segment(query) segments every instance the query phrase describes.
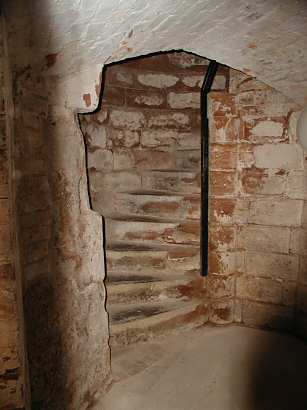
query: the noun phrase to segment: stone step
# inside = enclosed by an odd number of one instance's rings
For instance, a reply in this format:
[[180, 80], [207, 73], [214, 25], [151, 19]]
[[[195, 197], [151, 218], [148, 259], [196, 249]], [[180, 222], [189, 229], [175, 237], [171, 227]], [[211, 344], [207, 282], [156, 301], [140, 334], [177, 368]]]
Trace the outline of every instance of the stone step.
[[156, 171], [144, 172], [142, 176], [142, 189], [146, 190], [148, 189], [161, 190], [165, 191], [169, 190], [174, 192], [195, 193], [201, 193], [201, 179], [200, 172], [190, 171], [180, 171], [182, 172], [168, 170], [170, 171]]
[[151, 222], [135, 220], [124, 220], [112, 218], [106, 218], [106, 237], [107, 241], [117, 241], [138, 242], [142, 241], [148, 244], [192, 244], [197, 245], [200, 241], [200, 225], [198, 221], [187, 221], [174, 223], [162, 222]]
[[183, 329], [187, 329], [203, 325], [208, 319], [208, 306], [199, 302], [191, 301], [186, 302], [182, 301], [169, 301], [162, 303], [156, 303], [138, 304], [127, 307], [126, 305], [114, 305], [109, 308], [110, 326], [110, 341], [111, 347], [120, 346], [124, 346], [141, 341], [146, 341], [163, 334], [164, 335], [172, 331]]
[[200, 216], [200, 194], [196, 194], [176, 193], [168, 191], [132, 191], [130, 192], [108, 192], [94, 193], [95, 205], [95, 210], [99, 212], [106, 217], [111, 216], [128, 214], [160, 218], [166, 218], [174, 220], [185, 220], [190, 219], [195, 220], [199, 220]]
[[161, 301], [167, 298], [182, 299], [187, 299], [192, 298], [197, 291], [198, 294], [202, 288], [204, 294], [205, 293], [204, 284], [204, 279], [199, 276], [197, 279], [187, 276], [181, 276], [177, 277], [168, 277], [167, 280], [160, 278], [155, 278], [151, 280], [142, 282], [138, 281], [111, 281], [107, 281], [107, 301], [108, 305], [117, 303], [122, 303], [129, 304], [139, 302], [146, 302]]
[[129, 244], [121, 242], [109, 242], [107, 245], [106, 255], [107, 259], [107, 267], [108, 271], [132, 272], [148, 274], [157, 273], [165, 273], [174, 272], [174, 275], [184, 272], [199, 271], [200, 267], [200, 248], [189, 245], [149, 245], [137, 243]]

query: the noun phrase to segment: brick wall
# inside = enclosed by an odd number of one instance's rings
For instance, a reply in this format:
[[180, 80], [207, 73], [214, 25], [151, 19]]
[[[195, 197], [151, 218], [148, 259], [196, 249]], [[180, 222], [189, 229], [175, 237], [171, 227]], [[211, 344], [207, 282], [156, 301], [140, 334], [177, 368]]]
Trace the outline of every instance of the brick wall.
[[289, 329], [294, 329], [299, 261], [298, 237], [300, 229], [303, 207], [304, 158], [302, 149], [298, 144], [289, 123], [290, 114], [297, 109], [296, 105], [271, 88], [234, 70], [230, 70], [230, 93], [211, 93], [210, 98], [211, 126], [211, 187], [210, 232], [211, 236], [210, 275], [215, 278], [221, 290], [221, 301], [217, 303], [217, 318], [219, 322], [219, 311], [223, 322], [226, 314], [228, 322], [233, 321], [247, 325]]
[[8, 94], [4, 89], [5, 85], [4, 74], [4, 40], [2, 32], [2, 16], [0, 19], [0, 93], [1, 97], [0, 102], [0, 409], [20, 409], [24, 408], [24, 391], [23, 348], [21, 348], [21, 321], [18, 297], [18, 283], [16, 280], [14, 255], [12, 223], [13, 217], [11, 203], [11, 194], [9, 176], [11, 178], [7, 128], [7, 114], [4, 96]]

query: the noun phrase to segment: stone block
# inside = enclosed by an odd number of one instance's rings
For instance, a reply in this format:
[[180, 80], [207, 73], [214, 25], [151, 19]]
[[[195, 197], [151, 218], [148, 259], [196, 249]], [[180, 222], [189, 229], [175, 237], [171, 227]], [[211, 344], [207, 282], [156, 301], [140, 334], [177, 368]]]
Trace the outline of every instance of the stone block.
[[223, 224], [230, 224], [234, 223], [241, 224], [247, 223], [248, 218], [249, 214], [249, 201], [244, 199], [222, 198], [211, 198], [209, 207], [210, 217], [210, 222], [217, 222]]
[[147, 244], [199, 244], [200, 236], [200, 227], [199, 222], [188, 221], [181, 223], [152, 222], [134, 221], [124, 221], [122, 220], [106, 219], [106, 231], [108, 240], [119, 241], [127, 241], [131, 243], [135, 242], [140, 243], [146, 241]]
[[129, 89], [126, 94], [126, 103], [128, 107], [132, 107], [155, 108], [166, 108], [166, 99], [163, 92], [156, 91], [134, 90]]
[[148, 73], [144, 74], [138, 74], [137, 76], [137, 80], [139, 84], [143, 85], [143, 86], [156, 88], [163, 89], [175, 86], [179, 81], [179, 77], [172, 74], [156, 73]]
[[232, 300], [227, 300], [223, 301], [219, 301], [212, 303], [209, 319], [210, 322], [219, 325], [225, 324], [229, 324], [233, 322], [234, 312], [234, 301]]
[[122, 68], [122, 66], [115, 65], [107, 68], [105, 72], [105, 84], [112, 84], [116, 86], [128, 87], [133, 85], [134, 83], [134, 76], [132, 71], [131, 70]]
[[258, 194], [267, 195], [279, 195], [285, 192], [286, 181], [286, 177], [284, 175], [280, 175], [278, 171], [267, 172], [266, 170], [254, 168], [245, 168], [240, 172], [239, 177], [240, 188], [242, 193], [250, 195]]
[[156, 113], [151, 112], [147, 114], [148, 127], [153, 128], [166, 128], [180, 130], [187, 130], [191, 129], [191, 118], [188, 113], [180, 112], [161, 112], [157, 111]]
[[287, 255], [271, 253], [265, 253], [247, 252], [245, 257], [246, 261], [246, 270], [247, 274], [262, 277], [279, 279], [278, 278], [289, 280], [297, 280], [298, 275], [299, 263], [299, 259], [297, 255]]
[[249, 119], [245, 120], [244, 125], [244, 131], [242, 134], [242, 138], [247, 141], [252, 143], [261, 144], [270, 142], [274, 143], [278, 143], [287, 140], [287, 134], [285, 131], [285, 127], [286, 117], [276, 117], [278, 118], [262, 119]]
[[234, 251], [223, 252], [211, 251], [209, 254], [209, 274], [213, 274], [232, 275], [242, 271], [244, 268], [244, 261], [242, 252]]
[[243, 323], [248, 326], [267, 328], [281, 330], [292, 330], [294, 325], [294, 311], [292, 307], [285, 306], [281, 306], [269, 304], [263, 304], [258, 302], [250, 301], [244, 301], [242, 307], [242, 315]]
[[132, 150], [128, 150], [125, 148], [115, 148], [114, 150], [113, 148], [114, 164], [114, 170], [129, 170], [135, 168], [135, 159]]
[[178, 131], [176, 130], [171, 130], [157, 129], [159, 130], [153, 129], [144, 129], [143, 131], [142, 129], [141, 139], [141, 143], [142, 147], [150, 148], [154, 148], [160, 146], [164, 146], [168, 147], [177, 145], [178, 135]]
[[110, 123], [112, 127], [133, 130], [139, 130], [144, 127], [146, 123], [146, 119], [144, 113], [139, 111], [112, 109], [110, 112]]
[[200, 92], [188, 92], [180, 93], [170, 92], [167, 96], [167, 100], [168, 106], [172, 109], [200, 109], [200, 101], [201, 99]]
[[102, 149], [106, 148], [107, 140], [107, 135], [106, 128], [97, 126], [97, 124], [93, 122], [89, 123], [84, 124], [86, 125], [81, 125], [81, 129], [85, 138], [86, 143], [89, 151], [99, 148]]
[[240, 298], [254, 300], [256, 301], [280, 304], [282, 303], [282, 283], [277, 281], [266, 278], [260, 278], [249, 276], [244, 276], [237, 277], [236, 284], [236, 295]]
[[135, 190], [141, 188], [141, 178], [136, 172], [130, 171], [121, 171], [109, 173], [103, 173], [94, 171], [89, 173], [89, 179], [90, 189], [95, 192], [100, 191], [112, 191], [112, 190], [125, 192], [131, 190]]
[[303, 151], [301, 147], [297, 144], [264, 144], [262, 145], [257, 145], [254, 150], [255, 160], [255, 166], [259, 168], [278, 169], [303, 169]]
[[174, 129], [143, 129], [141, 137], [141, 145], [146, 148], [163, 147], [168, 147], [177, 148], [178, 150], [185, 149], [196, 149], [200, 150], [201, 142], [201, 138], [200, 131], [196, 132], [184, 132]]
[[176, 168], [180, 170], [193, 170], [200, 171], [201, 163], [201, 151], [202, 150], [199, 149], [195, 150], [179, 150], [172, 154], [176, 159]]
[[276, 199], [271, 197], [264, 199], [260, 199], [253, 201], [251, 201], [250, 210], [249, 222], [254, 224], [265, 225], [297, 226], [301, 225], [301, 217], [303, 209], [303, 200], [281, 199]]
[[234, 226], [215, 224], [211, 224], [209, 227], [209, 251], [225, 251], [234, 250], [236, 246], [236, 229]]
[[142, 188], [150, 190], [156, 190], [169, 191], [169, 193], [175, 192], [179, 192], [187, 194], [192, 193], [200, 193], [201, 190], [200, 185], [200, 176], [198, 173], [189, 171], [173, 172], [165, 172], [153, 171], [149, 173], [144, 173], [142, 176]]
[[140, 141], [140, 131], [134, 131], [126, 129], [127, 130], [109, 128], [107, 131], [107, 144], [108, 148], [118, 147], [121, 148], [130, 148], [138, 146]]
[[159, 149], [154, 150], [138, 149], [133, 150], [133, 154], [135, 161], [135, 165], [138, 170], [170, 170], [176, 168], [176, 159], [172, 152], [165, 150]]
[[238, 230], [238, 247], [247, 250], [257, 252], [257, 251], [270, 253], [274, 252], [281, 253], [288, 253], [290, 244], [290, 229], [286, 227], [280, 227], [252, 225], [247, 225], [243, 226], [240, 226]]
[[290, 171], [287, 177], [287, 185], [286, 192], [287, 196], [293, 199], [302, 199], [306, 200], [307, 198], [307, 171], [305, 170], [292, 170], [294, 171]]
[[183, 84], [187, 87], [192, 88], [196, 88], [200, 89], [202, 85], [204, 80], [204, 76], [202, 75], [194, 75], [190, 74], [192, 75], [187, 75], [183, 76], [181, 80]]
[[113, 170], [114, 166], [113, 161], [113, 154], [111, 150], [103, 149], [98, 149], [93, 152], [89, 152], [88, 155], [88, 168], [94, 171], [102, 171]]
[[212, 86], [212, 91], [221, 91], [226, 90], [227, 80], [227, 78], [225, 74], [219, 74], [217, 73], [214, 79]]
[[238, 165], [239, 169], [249, 168], [253, 168], [255, 170], [257, 169], [258, 173], [262, 170], [256, 168], [255, 165], [255, 161], [254, 150], [255, 147], [250, 144], [247, 144], [243, 143], [239, 145], [239, 156]]
[[207, 285], [208, 289], [209, 296], [213, 299], [217, 299], [229, 297], [233, 297], [234, 295], [235, 289], [235, 285], [234, 287], [235, 281], [234, 276], [228, 275], [210, 274], [208, 277]]
[[290, 253], [293, 254], [298, 255], [300, 254], [301, 240], [301, 236], [303, 233], [303, 231], [301, 227], [299, 227], [291, 230], [290, 243]]

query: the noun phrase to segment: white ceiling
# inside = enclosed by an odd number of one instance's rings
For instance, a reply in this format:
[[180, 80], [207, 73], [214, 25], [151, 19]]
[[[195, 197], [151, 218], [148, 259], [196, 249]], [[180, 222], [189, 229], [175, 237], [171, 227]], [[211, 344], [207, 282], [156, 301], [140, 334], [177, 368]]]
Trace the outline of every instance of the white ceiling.
[[9, 30], [15, 43], [15, 65], [40, 64], [45, 61], [45, 56], [51, 53], [57, 53], [56, 63], [47, 72], [61, 77], [70, 76], [74, 77], [79, 72], [89, 70], [91, 66], [100, 65], [113, 61], [163, 50], [183, 49], [220, 62], [253, 75], [272, 86], [299, 103], [307, 104], [307, 0], [127, 0], [11, 0], [4, 5], [9, 23]]

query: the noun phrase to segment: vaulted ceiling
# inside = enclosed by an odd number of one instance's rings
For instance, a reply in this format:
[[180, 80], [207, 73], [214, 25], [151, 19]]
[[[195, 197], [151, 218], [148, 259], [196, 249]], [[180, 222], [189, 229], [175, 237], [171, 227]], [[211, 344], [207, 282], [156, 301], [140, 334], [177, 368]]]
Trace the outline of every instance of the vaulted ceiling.
[[163, 50], [183, 49], [220, 62], [255, 76], [303, 105], [307, 103], [307, 0], [152, 0], [10, 0], [4, 6], [10, 24], [9, 29], [18, 41], [19, 62], [24, 64], [31, 54], [31, 63], [42, 61], [48, 55], [56, 55], [54, 66], [48, 68], [51, 73], [63, 76], [75, 74], [91, 66]]

